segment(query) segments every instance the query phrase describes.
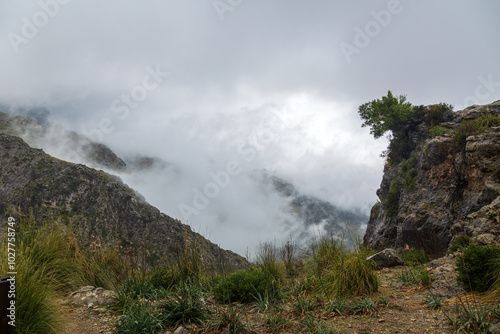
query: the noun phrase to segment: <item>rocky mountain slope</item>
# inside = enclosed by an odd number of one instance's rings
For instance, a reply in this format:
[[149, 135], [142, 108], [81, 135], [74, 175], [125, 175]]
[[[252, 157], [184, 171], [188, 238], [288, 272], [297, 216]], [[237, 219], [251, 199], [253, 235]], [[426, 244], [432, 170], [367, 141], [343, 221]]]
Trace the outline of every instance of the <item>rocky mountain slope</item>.
[[[6, 221], [8, 215], [17, 216], [32, 212], [38, 220], [59, 220], [72, 229], [81, 241], [84, 247], [97, 240], [104, 245], [131, 247], [137, 247], [143, 243], [149, 253], [148, 260], [152, 265], [175, 260], [177, 254], [187, 249], [198, 249], [206, 263], [215, 265], [223, 263], [232, 268], [239, 268], [246, 265], [246, 260], [235, 253], [221, 249], [178, 221], [164, 214], [144, 201], [141, 196], [124, 184], [116, 177], [80, 164], [71, 163], [54, 158], [41, 150], [32, 148], [20, 138], [2, 131], [0, 135], [0, 221]], [[2, 129], [6, 129], [4, 118], [0, 119]]]
[[377, 192], [380, 202], [373, 206], [364, 239], [365, 243], [377, 248], [394, 247], [408, 247], [424, 250], [433, 257], [439, 257], [445, 254], [454, 238], [465, 235], [477, 242], [500, 245], [500, 100], [488, 105], [467, 107], [465, 110], [454, 112], [442, 109], [443, 105], [434, 105], [420, 108], [419, 117], [405, 125], [406, 141], [399, 143], [401, 152], [398, 159], [389, 159], [385, 167], [383, 179]]
[[362, 235], [369, 217], [359, 211], [343, 209], [336, 206], [329, 202], [325, 201], [313, 196], [301, 193], [294, 185], [281, 178], [263, 171], [259, 173], [259, 182], [266, 184], [271, 184], [274, 189], [282, 196], [288, 199], [288, 206], [286, 210], [303, 224], [303, 232], [296, 238], [300, 240], [307, 240], [310, 242], [317, 237], [318, 231], [342, 239], [347, 246], [353, 246]]

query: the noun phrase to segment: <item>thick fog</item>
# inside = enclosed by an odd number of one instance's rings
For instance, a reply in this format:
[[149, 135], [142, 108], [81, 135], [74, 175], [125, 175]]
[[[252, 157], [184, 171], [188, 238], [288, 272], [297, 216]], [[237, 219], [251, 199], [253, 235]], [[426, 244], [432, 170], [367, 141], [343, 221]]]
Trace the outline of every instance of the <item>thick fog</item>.
[[[381, 182], [384, 160], [379, 156], [388, 144], [385, 138], [374, 140], [359, 118], [356, 108], [361, 104], [384, 95], [391, 89], [395, 94], [405, 94], [413, 104], [452, 103], [459, 109], [474, 104], [484, 104], [500, 99], [500, 46], [498, 42], [500, 2], [420, 1], [400, 0], [360, 2], [278, 0], [263, 2], [236, 0], [210, 0], [198, 2], [154, 0], [145, 2], [41, 0], [20, 2], [4, 1], [0, 6], [0, 103], [17, 108], [45, 107], [50, 110], [49, 121], [87, 136], [92, 140], [106, 144], [129, 164], [129, 173], [117, 172], [125, 182], [145, 196], [146, 200], [167, 214], [181, 220], [223, 247], [242, 253], [254, 251], [259, 242], [281, 240], [300, 233], [303, 228], [286, 210], [286, 201], [270, 188], [255, 181], [255, 172], [264, 170], [294, 184], [301, 192], [346, 208], [367, 211], [377, 200], [375, 192]], [[47, 152], [78, 161], [74, 152], [61, 151], [56, 139], [42, 142]], [[137, 155], [160, 158], [150, 169], [141, 169], [132, 163]]]

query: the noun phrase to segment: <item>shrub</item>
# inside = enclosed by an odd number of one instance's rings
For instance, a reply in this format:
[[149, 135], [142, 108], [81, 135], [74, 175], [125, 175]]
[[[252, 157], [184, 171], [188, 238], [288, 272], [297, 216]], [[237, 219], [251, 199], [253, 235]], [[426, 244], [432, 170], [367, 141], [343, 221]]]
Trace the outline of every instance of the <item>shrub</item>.
[[411, 157], [411, 158], [402, 161], [401, 164], [401, 172], [404, 182], [405, 190], [413, 190], [415, 187], [416, 182], [415, 177], [416, 177], [418, 173], [415, 167], [417, 162], [416, 158], [415, 157]]
[[430, 261], [429, 257], [427, 255], [424, 251], [420, 251], [415, 249], [410, 249], [410, 250], [402, 252], [401, 256], [407, 266], [416, 266], [424, 264]]
[[455, 135], [456, 143], [458, 147], [465, 147], [466, 140], [468, 136], [475, 135], [482, 133], [486, 131], [491, 127], [496, 126], [500, 126], [500, 116], [492, 115], [484, 115], [475, 119], [469, 120], [464, 120], [455, 131]]
[[458, 250], [458, 249], [462, 249], [468, 246], [470, 242], [470, 237], [466, 235], [459, 235], [454, 238], [450, 246], [449, 247], [449, 252], [452, 253]]
[[464, 287], [473, 291], [484, 292], [490, 289], [496, 278], [494, 275], [495, 269], [495, 263], [500, 257], [500, 248], [493, 246], [485, 246], [474, 243], [470, 243], [468, 247], [464, 248], [463, 255], [459, 255], [456, 260], [456, 266], [458, 273], [457, 280], [464, 285]]
[[169, 289], [179, 284], [181, 280], [181, 276], [178, 270], [174, 268], [163, 268], [156, 271], [150, 275], [149, 279], [154, 288], [160, 288]]
[[238, 301], [241, 302], [253, 302], [258, 294], [263, 294], [266, 290], [266, 278], [264, 273], [260, 270], [254, 268], [250, 268], [245, 270], [240, 270], [230, 274], [226, 277], [222, 278], [220, 282], [215, 286], [214, 291], [215, 298], [218, 302], [225, 303], [229, 303]]
[[434, 126], [429, 130], [429, 134], [431, 138], [435, 138], [437, 136], [443, 135], [449, 133], [449, 131], [443, 127], [441, 126]]
[[399, 211], [399, 201], [401, 193], [401, 186], [399, 177], [398, 177], [391, 181], [389, 191], [387, 195], [385, 202], [384, 200], [384, 205], [387, 211], [387, 216], [391, 217], [395, 216]]

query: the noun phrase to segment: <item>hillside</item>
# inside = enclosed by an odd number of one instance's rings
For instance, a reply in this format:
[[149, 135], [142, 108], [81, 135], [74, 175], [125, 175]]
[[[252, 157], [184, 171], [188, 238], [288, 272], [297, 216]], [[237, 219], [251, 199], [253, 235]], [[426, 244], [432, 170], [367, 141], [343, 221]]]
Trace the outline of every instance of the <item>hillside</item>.
[[434, 258], [443, 256], [454, 239], [462, 235], [472, 237], [472, 241], [488, 244], [500, 244], [500, 100], [491, 104], [480, 106], [472, 106], [460, 111], [454, 112], [441, 110], [439, 105], [420, 107], [419, 116], [407, 123], [402, 131], [406, 135], [396, 146], [402, 153], [387, 162], [382, 182], [377, 192], [380, 202], [373, 206], [364, 239], [365, 243], [377, 248], [393, 247], [398, 248], [414, 248], [422, 250]]
[[144, 201], [139, 194], [124, 184], [115, 176], [78, 164], [74, 164], [51, 157], [39, 149], [32, 148], [17, 136], [0, 133], [0, 220], [5, 221], [9, 215], [16, 217], [31, 212], [39, 219], [59, 219], [67, 226], [72, 228], [85, 248], [92, 241], [96, 239], [105, 245], [130, 247], [136, 247], [144, 241], [150, 253], [148, 260], [150, 265], [159, 264], [174, 260], [176, 255], [187, 247], [199, 249], [205, 262], [211, 265], [227, 263], [229, 267], [238, 268], [246, 266], [246, 260], [232, 252], [223, 250], [193, 231], [187, 226], [161, 212]]

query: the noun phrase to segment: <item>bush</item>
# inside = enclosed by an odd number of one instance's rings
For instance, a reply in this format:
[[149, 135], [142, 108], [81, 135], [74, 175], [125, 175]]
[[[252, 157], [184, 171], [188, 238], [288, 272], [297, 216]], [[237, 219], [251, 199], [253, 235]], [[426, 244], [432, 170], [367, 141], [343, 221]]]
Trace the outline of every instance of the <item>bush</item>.
[[169, 289], [179, 284], [181, 280], [181, 276], [178, 270], [171, 268], [163, 268], [156, 271], [150, 275], [149, 279], [154, 288], [160, 288]]
[[455, 137], [457, 146], [460, 147], [465, 148], [466, 141], [467, 137], [485, 132], [491, 127], [496, 126], [500, 126], [500, 116], [488, 115], [483, 115], [483, 116], [470, 120], [464, 120], [455, 131]]
[[386, 199], [384, 202], [384, 207], [386, 208], [388, 217], [389, 216], [390, 217], [396, 216], [399, 211], [399, 201], [401, 193], [401, 187], [399, 177], [398, 177], [391, 181], [389, 191], [387, 195]]
[[495, 263], [500, 257], [500, 248], [493, 246], [485, 246], [474, 243], [471, 243], [468, 247], [464, 248], [463, 255], [459, 255], [456, 260], [456, 266], [458, 273], [457, 280], [464, 285], [464, 287], [472, 291], [483, 292], [489, 290], [497, 277], [494, 276], [495, 268]]
[[214, 287], [214, 293], [216, 301], [223, 303], [240, 302], [251, 302], [256, 300], [256, 296], [259, 294], [263, 295], [266, 290], [266, 278], [264, 273], [260, 270], [254, 268], [250, 268], [245, 270], [240, 270], [230, 274], [226, 277], [222, 278], [220, 282]]
[[401, 172], [404, 182], [405, 190], [413, 190], [415, 187], [416, 181], [415, 179], [418, 173], [416, 168], [415, 168], [417, 161], [415, 157], [411, 157], [411, 158], [402, 161], [401, 164]]
[[458, 249], [462, 249], [468, 246], [470, 242], [470, 237], [466, 235], [459, 235], [454, 238], [450, 246], [449, 247], [449, 252], [452, 253], [458, 250]]
[[435, 138], [437, 136], [443, 135], [449, 133], [449, 131], [443, 127], [441, 126], [433, 126], [429, 131], [429, 136], [430, 134], [431, 138]]
[[410, 249], [410, 250], [402, 252], [401, 256], [406, 265], [411, 266], [416, 266], [424, 264], [430, 261], [429, 257], [427, 255], [424, 251], [420, 251], [415, 249]]

